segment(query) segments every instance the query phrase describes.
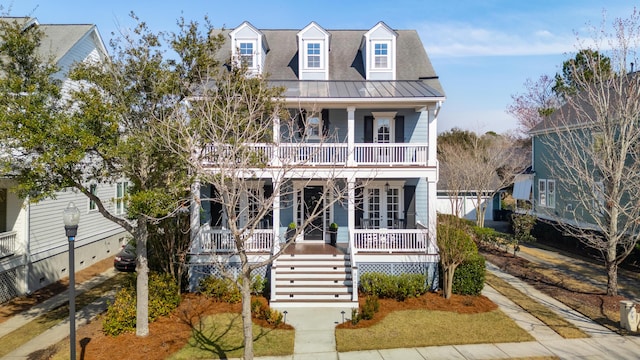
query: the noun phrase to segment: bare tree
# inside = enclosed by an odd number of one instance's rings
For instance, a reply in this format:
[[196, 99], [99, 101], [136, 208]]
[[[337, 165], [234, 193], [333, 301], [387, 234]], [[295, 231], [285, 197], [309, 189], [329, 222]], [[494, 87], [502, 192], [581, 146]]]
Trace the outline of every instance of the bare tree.
[[557, 81], [547, 75], [541, 75], [537, 80], [527, 79], [524, 84], [525, 91], [519, 94], [515, 94], [511, 96], [513, 102], [507, 107], [506, 112], [514, 116], [518, 122], [518, 126], [517, 130], [521, 136], [528, 137], [528, 132], [543, 120], [543, 118], [550, 115], [556, 109], [560, 106], [560, 100], [553, 90], [554, 85]]
[[[550, 210], [548, 198], [538, 202], [537, 211], [544, 213], [558, 223], [565, 232], [578, 238], [583, 244], [601, 253], [607, 273], [607, 295], [616, 295], [618, 291], [617, 276], [618, 265], [630, 254], [636, 244], [640, 223], [640, 127], [640, 80], [637, 73], [628, 73], [628, 66], [637, 62], [636, 52], [640, 45], [640, 14], [635, 10], [628, 19], [615, 19], [610, 30], [604, 22], [598, 27], [592, 27], [588, 43], [593, 44], [593, 51], [609, 56], [612, 66], [611, 72], [601, 71], [599, 58], [586, 57], [579, 65], [575, 62], [570, 70], [576, 91], [566, 95], [566, 104], [552, 116], [536, 134], [540, 142], [550, 149], [543, 166], [536, 168], [539, 177], [547, 174], [556, 181], [561, 200]], [[579, 41], [578, 49], [587, 49], [586, 41]]]
[[449, 186], [459, 188], [450, 194], [465, 192], [474, 194], [473, 202], [476, 212], [476, 225], [483, 227], [486, 212], [490, 201], [500, 190], [512, 183], [515, 175], [524, 169], [527, 158], [526, 154], [517, 147], [515, 139], [490, 132], [478, 137], [475, 133], [467, 132], [471, 134], [463, 141], [449, 142], [439, 145], [441, 166]]
[[[279, 228], [278, 213], [284, 207], [293, 206], [293, 198], [300, 195], [292, 185], [291, 179], [297, 179], [302, 187], [311, 180], [323, 182], [324, 192], [311, 204], [304, 204], [305, 217], [297, 224], [294, 237], [314, 225], [314, 220], [324, 215], [333, 204], [344, 199], [347, 189], [345, 179], [339, 179], [340, 166], [324, 167], [322, 178], [316, 175], [320, 171], [304, 164], [315, 158], [336, 156], [341, 154], [321, 145], [332, 135], [324, 134], [320, 139], [320, 145], [312, 152], [298, 139], [297, 109], [284, 109], [280, 94], [282, 89], [269, 87], [268, 82], [260, 75], [247, 75], [246, 68], [233, 67], [208, 78], [208, 86], [202, 89], [200, 96], [190, 99], [184, 109], [177, 111], [173, 120], [165, 122], [161, 137], [167, 140], [165, 145], [188, 166], [197, 183], [211, 185], [211, 195], [201, 198], [198, 184], [193, 189], [194, 203], [209, 203], [220, 209], [223, 219], [224, 235], [231, 243], [230, 252], [212, 254], [209, 258], [219, 274], [235, 282], [242, 294], [242, 312], [244, 339], [244, 359], [253, 359], [253, 335], [251, 313], [251, 285], [255, 272], [271, 263], [294, 242], [285, 240], [285, 233], [274, 239], [269, 253], [258, 259], [251, 256], [251, 248], [258, 240], [265, 219], [273, 218], [273, 228]], [[192, 231], [196, 234], [200, 218], [198, 213], [192, 222]], [[269, 194], [261, 192], [264, 183], [272, 184], [273, 191]], [[288, 146], [281, 146], [280, 140]]]

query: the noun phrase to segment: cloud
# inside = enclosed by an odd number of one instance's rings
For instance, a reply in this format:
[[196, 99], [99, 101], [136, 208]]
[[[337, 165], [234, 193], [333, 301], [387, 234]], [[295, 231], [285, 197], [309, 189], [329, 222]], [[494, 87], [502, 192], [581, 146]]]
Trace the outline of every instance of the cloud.
[[562, 54], [574, 51], [575, 38], [574, 33], [558, 34], [546, 29], [527, 30], [523, 29], [513, 30], [476, 27], [465, 23], [432, 23], [419, 25], [417, 29], [430, 56], [435, 57], [497, 56], [545, 55], [554, 54]]

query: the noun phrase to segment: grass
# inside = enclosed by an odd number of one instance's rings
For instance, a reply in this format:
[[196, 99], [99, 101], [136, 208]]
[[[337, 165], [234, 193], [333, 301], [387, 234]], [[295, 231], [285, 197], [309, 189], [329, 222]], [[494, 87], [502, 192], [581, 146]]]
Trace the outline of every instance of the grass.
[[342, 352], [348, 351], [430, 346], [468, 344], [535, 341], [535, 339], [502, 312], [498, 310], [476, 314], [461, 314], [452, 312], [423, 310], [405, 310], [391, 313], [378, 323], [370, 327], [355, 329], [336, 329], [336, 336], [337, 351]]
[[[209, 316], [203, 319], [199, 329], [194, 329], [193, 334], [187, 345], [182, 349], [168, 358], [174, 360], [191, 359], [215, 359], [242, 358], [243, 346], [242, 322], [240, 314], [224, 313]], [[253, 329], [254, 339], [254, 356], [270, 356], [289, 355], [293, 353], [294, 345], [294, 330], [269, 329], [254, 325]]]
[[585, 338], [590, 337], [572, 324], [564, 319], [548, 308], [529, 297], [513, 287], [507, 282], [488, 272], [486, 274], [486, 282], [497, 291], [508, 298], [527, 312], [537, 318], [565, 339]]
[[[69, 314], [69, 308], [67, 303], [58, 307], [49, 312], [34, 319], [23, 326], [0, 338], [0, 358], [4, 356], [64, 320], [68, 318]], [[79, 309], [89, 304], [104, 295], [104, 293], [116, 288], [120, 282], [121, 276], [115, 276], [98, 285], [95, 287], [80, 294], [76, 298], [76, 308]]]

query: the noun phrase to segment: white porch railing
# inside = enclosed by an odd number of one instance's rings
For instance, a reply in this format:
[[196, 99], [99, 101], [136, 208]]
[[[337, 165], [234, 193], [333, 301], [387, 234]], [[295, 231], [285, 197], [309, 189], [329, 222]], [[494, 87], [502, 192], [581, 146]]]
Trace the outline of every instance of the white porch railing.
[[[355, 143], [351, 149], [347, 143], [286, 143], [274, 144], [258, 143], [256, 144], [249, 144], [242, 150], [225, 145], [217, 146], [210, 144], [204, 149], [205, 161], [213, 165], [218, 164], [220, 158], [229, 161], [235, 158], [244, 159], [249, 155], [259, 163], [270, 164], [330, 165], [339, 165], [348, 164], [349, 154], [353, 153], [353, 160], [356, 166], [361, 165], [389, 165], [426, 166], [428, 158], [428, 145], [412, 143]], [[253, 154], [242, 153], [245, 149]]]
[[383, 253], [406, 252], [417, 252], [431, 254], [437, 254], [437, 248], [429, 242], [429, 237], [426, 231], [418, 229], [353, 229], [355, 252], [378, 252]]
[[16, 250], [16, 245], [17, 232], [13, 231], [9, 232], [0, 233], [0, 257], [10, 256], [14, 254]]
[[[236, 245], [229, 230], [219, 229], [203, 229], [200, 234], [199, 240], [192, 249], [192, 252], [197, 254], [208, 253], [237, 253]], [[250, 237], [243, 243], [247, 252], [270, 252], [273, 244], [273, 230], [267, 229], [265, 230], [254, 230]]]
[[346, 164], [348, 155], [348, 148], [346, 143], [315, 143], [305, 144], [281, 143], [279, 148], [281, 162], [289, 164], [322, 165], [323, 164]]
[[355, 162], [358, 164], [382, 164], [386, 163], [393, 164], [414, 164], [427, 165], [427, 154], [428, 146], [424, 144], [398, 143], [367, 143], [365, 144], [359, 143], [355, 144], [354, 155]]

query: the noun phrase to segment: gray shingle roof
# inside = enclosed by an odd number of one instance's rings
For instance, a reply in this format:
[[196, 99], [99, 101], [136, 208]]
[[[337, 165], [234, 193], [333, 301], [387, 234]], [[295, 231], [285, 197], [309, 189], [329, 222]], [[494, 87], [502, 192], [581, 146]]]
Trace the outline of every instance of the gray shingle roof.
[[[403, 81], [411, 81], [417, 87], [422, 81], [428, 89], [421, 95], [444, 96], [444, 92], [417, 32], [413, 30], [396, 30], [397, 35], [396, 79], [401, 81], [391, 82], [376, 82], [386, 87], [399, 88], [409, 84]], [[325, 29], [331, 36], [329, 58], [329, 80], [334, 81], [344, 81], [345, 86], [358, 86], [355, 82], [362, 82], [366, 81], [363, 61], [360, 47], [364, 34], [369, 30], [335, 30]], [[278, 30], [260, 29], [269, 45], [269, 50], [265, 57], [264, 71], [272, 81], [298, 81], [298, 64], [297, 33], [301, 30]], [[220, 53], [220, 60], [225, 61], [229, 59], [231, 52], [229, 37], [230, 30], [215, 31], [223, 35], [226, 41]], [[330, 82], [323, 82], [330, 87], [338, 84]], [[367, 83], [377, 83], [368, 80]], [[378, 89], [381, 93], [386, 90]]]

